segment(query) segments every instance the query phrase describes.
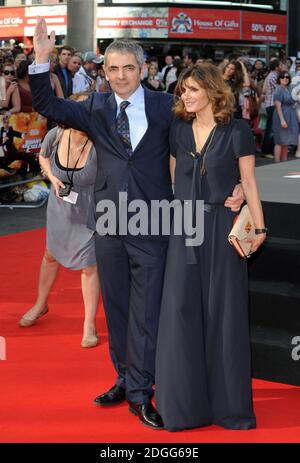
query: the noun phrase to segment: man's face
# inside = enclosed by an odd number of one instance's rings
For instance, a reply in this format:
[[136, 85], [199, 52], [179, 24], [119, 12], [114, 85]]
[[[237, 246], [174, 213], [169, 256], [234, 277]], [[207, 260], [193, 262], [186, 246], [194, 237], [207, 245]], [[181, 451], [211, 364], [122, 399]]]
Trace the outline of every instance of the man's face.
[[168, 66], [172, 64], [173, 62], [173, 60], [172, 56], [168, 55], [165, 57], [165, 62], [167, 66], [168, 64]]
[[69, 59], [68, 67], [69, 71], [73, 73], [74, 74], [79, 71], [79, 70], [81, 66], [81, 61], [80, 57], [76, 56], [74, 56]]
[[61, 65], [66, 67], [68, 63], [71, 56], [71, 51], [64, 49], [62, 49], [61, 54], [59, 56], [59, 62]]
[[106, 78], [109, 82], [112, 89], [115, 93], [123, 99], [126, 99], [135, 92], [135, 90], [139, 87], [141, 78], [143, 77], [144, 68], [141, 68], [134, 55], [130, 53], [124, 53], [112, 52], [107, 55], [104, 67]]
[[188, 55], [185, 55], [183, 59], [183, 62], [185, 66], [189, 66], [191, 64], [191, 60]]
[[96, 71], [96, 63], [95, 63], [91, 61], [92, 62], [85, 62], [84, 65], [85, 70], [90, 73]]

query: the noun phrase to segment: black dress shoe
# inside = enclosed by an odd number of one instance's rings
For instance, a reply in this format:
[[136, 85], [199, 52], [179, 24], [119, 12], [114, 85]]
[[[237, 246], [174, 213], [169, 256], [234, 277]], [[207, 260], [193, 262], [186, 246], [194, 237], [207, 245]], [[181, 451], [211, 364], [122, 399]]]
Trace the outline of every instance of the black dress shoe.
[[163, 421], [161, 417], [153, 406], [151, 402], [144, 404], [135, 404], [129, 401], [129, 411], [140, 418], [140, 421], [146, 426], [152, 428], [150, 429], [159, 430], [164, 429]]
[[126, 400], [126, 393], [125, 389], [117, 385], [114, 385], [110, 390], [103, 394], [96, 397], [94, 401], [95, 404], [103, 406], [109, 406], [118, 404]]

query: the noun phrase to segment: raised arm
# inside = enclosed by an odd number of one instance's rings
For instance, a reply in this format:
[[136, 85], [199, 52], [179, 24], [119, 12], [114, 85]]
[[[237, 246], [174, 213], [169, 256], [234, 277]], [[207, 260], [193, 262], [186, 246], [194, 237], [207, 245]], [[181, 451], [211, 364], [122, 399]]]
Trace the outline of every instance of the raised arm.
[[55, 33], [51, 31], [50, 38], [48, 38], [46, 22], [43, 18], [37, 17], [37, 25], [34, 32], [35, 64], [29, 66], [29, 74], [30, 84], [33, 100], [33, 106], [36, 111], [45, 116], [65, 126], [86, 132], [92, 140], [90, 117], [90, 113], [87, 109], [86, 102], [78, 102], [66, 100], [54, 96], [50, 81], [49, 62], [49, 57], [54, 47], [55, 41]]

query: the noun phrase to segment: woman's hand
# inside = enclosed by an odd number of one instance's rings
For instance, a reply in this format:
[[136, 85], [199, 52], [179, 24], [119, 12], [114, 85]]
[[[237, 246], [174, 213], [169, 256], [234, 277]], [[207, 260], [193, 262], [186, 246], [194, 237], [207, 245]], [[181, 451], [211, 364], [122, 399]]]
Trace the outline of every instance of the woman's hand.
[[7, 89], [7, 94], [9, 95], [13, 94], [13, 93], [16, 89], [18, 86], [18, 85], [17, 81], [12, 81]]
[[61, 182], [58, 178], [51, 174], [52, 175], [48, 175], [48, 177], [52, 185], [54, 190], [57, 197], [59, 197], [59, 189], [60, 187], [64, 188], [65, 185]]
[[254, 253], [263, 243], [266, 239], [266, 233], [261, 234], [255, 235], [254, 239], [253, 240], [249, 240], [248, 242], [252, 242], [251, 247], [250, 253]]
[[285, 129], [289, 128], [288, 127], [288, 126], [285, 120], [282, 120], [281, 123], [281, 127]]

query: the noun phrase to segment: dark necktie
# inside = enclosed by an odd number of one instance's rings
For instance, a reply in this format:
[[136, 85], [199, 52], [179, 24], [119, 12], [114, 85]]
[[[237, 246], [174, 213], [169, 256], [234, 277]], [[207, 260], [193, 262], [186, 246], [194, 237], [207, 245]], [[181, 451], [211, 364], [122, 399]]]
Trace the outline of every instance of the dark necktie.
[[133, 155], [132, 154], [132, 147], [130, 137], [129, 122], [128, 117], [125, 110], [130, 103], [130, 102], [126, 101], [122, 101], [120, 105], [120, 111], [117, 117], [116, 122], [116, 126], [119, 137], [120, 137], [123, 144], [128, 155], [129, 156]]

